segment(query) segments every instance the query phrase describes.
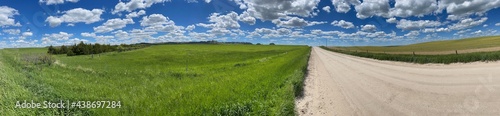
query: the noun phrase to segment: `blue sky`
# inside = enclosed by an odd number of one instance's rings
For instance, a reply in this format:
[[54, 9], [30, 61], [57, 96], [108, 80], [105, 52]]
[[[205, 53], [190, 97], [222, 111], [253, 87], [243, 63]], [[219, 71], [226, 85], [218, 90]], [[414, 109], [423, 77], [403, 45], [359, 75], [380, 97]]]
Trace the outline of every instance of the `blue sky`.
[[362, 45], [393, 45], [408, 44], [429, 41], [455, 39], [480, 36], [499, 35], [500, 21], [500, 0], [290, 0], [286, 1], [280, 0], [121, 0], [42, 0], [38, 1], [6, 0], [0, 0], [0, 48], [15, 47], [35, 47], [53, 45], [66, 45], [78, 42], [116, 44], [124, 43], [186, 41], [204, 41], [208, 40], [227, 41], [240, 41], [258, 43], [264, 43], [322, 45], [328, 42], [329, 45], [345, 46]]

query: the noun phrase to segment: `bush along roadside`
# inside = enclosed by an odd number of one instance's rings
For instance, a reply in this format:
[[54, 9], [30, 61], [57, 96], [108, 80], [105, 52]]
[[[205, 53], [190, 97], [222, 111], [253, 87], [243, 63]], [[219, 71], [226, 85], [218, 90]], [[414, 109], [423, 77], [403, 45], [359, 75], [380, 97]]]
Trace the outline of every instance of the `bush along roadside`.
[[458, 54], [436, 55], [429, 55], [407, 54], [390, 54], [380, 53], [360, 52], [346, 51], [327, 48], [328, 47], [321, 46], [320, 48], [331, 51], [350, 55], [381, 60], [396, 61], [414, 63], [422, 64], [431, 63], [440, 63], [444, 64], [457, 63], [464, 63], [480, 61], [487, 62], [500, 60], [500, 51], [490, 52], [478, 52], [474, 53]]

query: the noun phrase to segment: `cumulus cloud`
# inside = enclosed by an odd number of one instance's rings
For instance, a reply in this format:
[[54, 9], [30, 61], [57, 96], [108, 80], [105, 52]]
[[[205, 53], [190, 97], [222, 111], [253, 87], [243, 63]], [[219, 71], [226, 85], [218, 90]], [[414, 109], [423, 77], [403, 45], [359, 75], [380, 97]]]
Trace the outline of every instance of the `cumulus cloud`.
[[418, 16], [420, 17], [433, 12], [438, 9], [437, 1], [435, 0], [396, 0], [394, 8], [391, 8], [390, 13], [391, 16], [404, 17], [414, 16]]
[[126, 15], [126, 18], [131, 18], [138, 17], [142, 15], [145, 15], [146, 13], [146, 11], [145, 10], [141, 10], [137, 12], [132, 12]]
[[483, 30], [478, 30], [478, 31], [473, 32], [470, 34], [477, 35], [484, 33], [481, 31]]
[[361, 28], [362, 31], [372, 32], [376, 30], [377, 29], [375, 25], [368, 24], [366, 25], [362, 25]]
[[434, 27], [441, 26], [442, 24], [442, 23], [438, 21], [424, 20], [419, 20], [415, 21], [403, 19], [402, 19], [397, 23], [396, 27], [400, 29], [407, 30], [413, 30], [422, 29], [428, 27]]
[[397, 23], [398, 22], [396, 18], [393, 17], [393, 18], [386, 19], [386, 22], [389, 23]]
[[325, 11], [328, 13], [330, 13], [330, 6], [326, 6], [321, 9]]
[[82, 34], [81, 32], [81, 36], [86, 37], [93, 37], [97, 35], [94, 33], [83, 32]]
[[253, 25], [256, 23], [256, 19], [246, 12], [244, 12], [238, 16], [238, 20], [244, 22], [248, 24]]
[[449, 14], [460, 17], [469, 15], [474, 14], [483, 14], [488, 11], [492, 9], [497, 8], [500, 6], [500, 0], [440, 0], [438, 6], [439, 8], [435, 11], [437, 12], [441, 12], [444, 10], [446, 10], [448, 14]]
[[448, 28], [442, 28], [444, 27], [440, 28], [426, 28], [422, 30], [422, 32], [427, 33], [442, 32], [447, 32], [452, 31]]
[[370, 18], [368, 17], [376, 16], [389, 17], [389, 15], [388, 13], [390, 8], [389, 1], [387, 0], [365, 0], [360, 4], [355, 6], [355, 10], [357, 11], [356, 17], [361, 19]]
[[[212, 13], [208, 18], [210, 23], [206, 24], [207, 23], [201, 23], [195, 25], [207, 28], [214, 28], [223, 30], [224, 29], [236, 29], [240, 28], [240, 26], [238, 22], [239, 17], [237, 13], [235, 12], [231, 12], [225, 15], [222, 15], [218, 13]], [[254, 21], [253, 23], [255, 23]]]
[[496, 23], [495, 26], [500, 26], [500, 23]]
[[23, 31], [22, 36], [26, 37], [31, 36], [33, 36], [33, 33], [28, 31], [29, 32], [24, 32]]
[[66, 1], [67, 2], [70, 2], [75, 3], [79, 1], [80, 0], [39, 0], [39, 3], [46, 3], [44, 4], [49, 5], [62, 4]]
[[410, 38], [415, 37], [419, 35], [420, 35], [419, 31], [412, 31], [408, 32], [408, 33], [403, 36], [405, 36]]
[[1, 31], [4, 31], [2, 32], [13, 35], [17, 35], [21, 32], [20, 31], [19, 29], [5, 29]]
[[483, 24], [488, 18], [486, 17], [484, 17], [478, 20], [475, 20], [471, 18], [464, 19], [454, 24], [449, 26], [450, 29], [455, 30], [460, 30], [469, 28], [477, 26]]
[[64, 32], [58, 32], [60, 33], [44, 34], [42, 40], [42, 44], [57, 44], [63, 41], [70, 40], [68, 39], [74, 35], [72, 34], [71, 34]]
[[86, 24], [88, 24], [100, 21], [101, 19], [101, 17], [100, 17], [104, 11], [105, 10], [99, 9], [88, 10], [81, 8], [77, 8], [66, 11], [65, 11], [63, 15], [58, 17], [56, 16], [50, 16], [44, 21], [47, 22], [48, 22], [51, 27], [55, 27], [60, 25], [60, 24], [64, 22], [72, 24], [75, 23], [83, 22]]
[[185, 27], [180, 26], [176, 26], [174, 21], [170, 20], [169, 18], [164, 16], [161, 14], [152, 14], [148, 16], [144, 16], [140, 22], [141, 22], [140, 25], [144, 27], [146, 31], [165, 32], [179, 32]]
[[269, 39], [270, 38], [277, 38], [284, 37], [288, 37], [294, 32], [290, 29], [286, 28], [273, 29], [265, 28], [255, 28], [253, 32], [249, 32], [251, 33], [246, 37], [248, 38], [252, 38], [256, 37]]
[[317, 9], [317, 6], [320, 0], [241, 0], [234, 0], [236, 3], [240, 5], [240, 8], [244, 8], [250, 15], [258, 19], [265, 20], [273, 20], [286, 17], [289, 15], [295, 15], [303, 17], [313, 16], [314, 14], [314, 10]]
[[354, 28], [354, 24], [351, 22], [346, 21], [342, 20], [338, 21], [336, 20], [334, 21], [330, 24], [336, 26], [341, 27], [347, 29]]
[[166, 2], [170, 2], [172, 0], [130, 0], [129, 2], [125, 3], [121, 1], [116, 5], [115, 4], [115, 8], [112, 12], [112, 14], [115, 14], [120, 12], [125, 11], [131, 12], [137, 9], [144, 9], [152, 6], [153, 4]]
[[279, 27], [302, 27], [311, 26], [321, 24], [327, 23], [325, 22], [311, 21], [307, 21], [301, 18], [295, 17], [286, 17], [288, 18], [284, 18], [284, 20], [278, 19], [271, 21]]
[[186, 27], [187, 32], [188, 31], [190, 31], [194, 30], [196, 26], [194, 25], [190, 25]]
[[86, 37], [93, 38], [97, 40], [96, 42], [99, 43], [106, 43], [110, 42], [108, 40], [116, 38], [114, 36], [104, 35], [97, 35], [94, 33], [83, 32], [82, 34], [81, 32], [81, 36], [84, 37]]
[[126, 27], [127, 24], [134, 24], [134, 21], [131, 19], [122, 19], [116, 18], [114, 19], [110, 19], [103, 24], [103, 25], [96, 27], [93, 28], [96, 33], [104, 33], [109, 32], [114, 30], [119, 29]]
[[346, 13], [351, 10], [351, 5], [358, 5], [362, 3], [358, 0], [332, 0], [332, 4], [334, 5], [336, 11], [340, 13]]
[[22, 25], [18, 22], [15, 22], [14, 17], [13, 19], [14, 15], [19, 15], [18, 11], [15, 9], [11, 8], [7, 6], [0, 6], [0, 27], [16, 26], [20, 26]]

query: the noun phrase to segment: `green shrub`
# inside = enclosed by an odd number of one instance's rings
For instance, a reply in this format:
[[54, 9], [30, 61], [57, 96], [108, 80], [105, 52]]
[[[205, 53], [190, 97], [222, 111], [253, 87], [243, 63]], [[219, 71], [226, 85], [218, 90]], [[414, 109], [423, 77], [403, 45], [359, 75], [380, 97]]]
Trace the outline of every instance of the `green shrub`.
[[49, 54], [40, 53], [36, 54], [34, 53], [30, 53], [32, 54], [23, 54], [21, 57], [24, 62], [31, 64], [39, 65], [42, 64], [46, 64], [50, 66], [51, 65], [55, 62], [55, 59]]

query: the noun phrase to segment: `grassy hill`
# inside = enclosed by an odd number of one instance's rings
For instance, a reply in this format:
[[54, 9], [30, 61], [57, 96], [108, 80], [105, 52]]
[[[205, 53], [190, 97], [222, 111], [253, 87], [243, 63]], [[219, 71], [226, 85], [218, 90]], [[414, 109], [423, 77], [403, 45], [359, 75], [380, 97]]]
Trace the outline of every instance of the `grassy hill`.
[[[302, 82], [306, 69], [310, 48], [306, 46], [268, 46], [246, 45], [158, 45], [131, 51], [106, 53], [92, 57], [88, 55], [76, 56], [56, 55], [52, 57], [56, 60], [53, 64], [35, 64], [23, 61], [28, 54], [42, 54], [47, 52], [47, 48], [13, 49], [0, 49], [0, 112], [4, 115], [52, 115], [56, 114], [85, 115], [294, 115], [294, 97], [301, 93]], [[21, 100], [48, 101], [68, 100], [73, 101], [97, 101], [108, 100], [121, 102], [121, 108], [109, 109], [70, 108], [66, 109], [22, 109], [14, 108], [16, 102]]]
[[[455, 53], [455, 50], [467, 52], [468, 53], [478, 51], [495, 51], [500, 50], [500, 36], [488, 36], [489, 37], [466, 38], [468, 39], [452, 40], [438, 41], [421, 43], [401, 46], [366, 46], [344, 47], [333, 47], [331, 48], [338, 49], [356, 51], [364, 51], [382, 53], [382, 52], [400, 54], [398, 53], [405, 54], [409, 54], [413, 52], [427, 54], [451, 54]], [[494, 49], [487, 49], [492, 48]]]

